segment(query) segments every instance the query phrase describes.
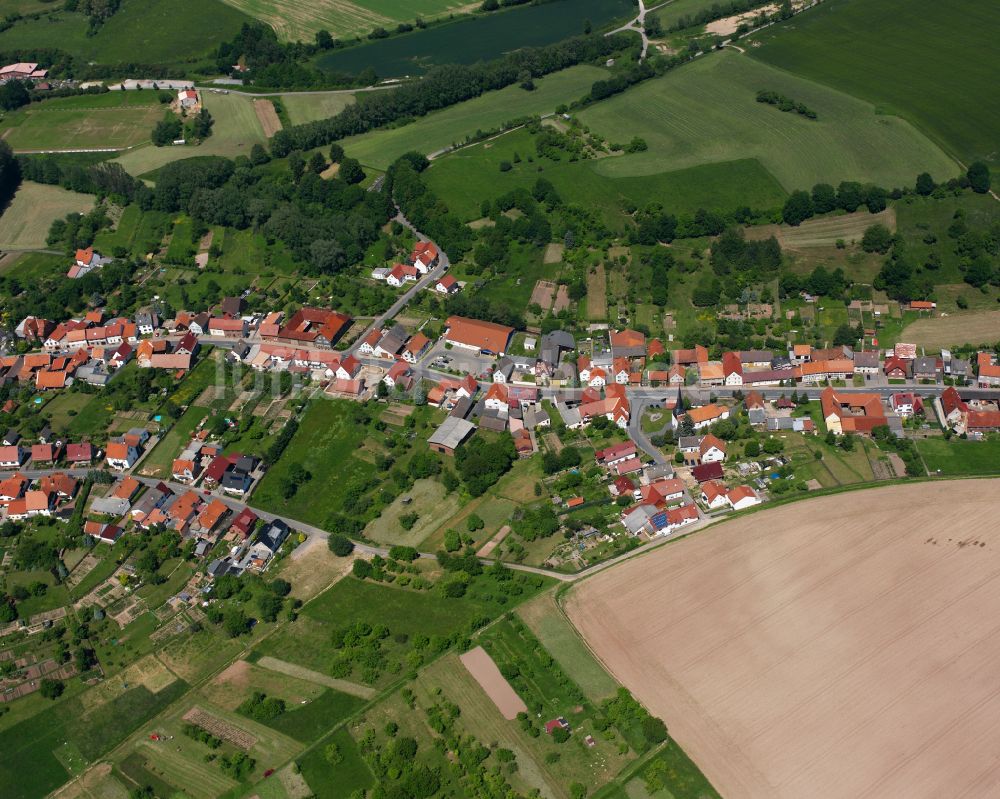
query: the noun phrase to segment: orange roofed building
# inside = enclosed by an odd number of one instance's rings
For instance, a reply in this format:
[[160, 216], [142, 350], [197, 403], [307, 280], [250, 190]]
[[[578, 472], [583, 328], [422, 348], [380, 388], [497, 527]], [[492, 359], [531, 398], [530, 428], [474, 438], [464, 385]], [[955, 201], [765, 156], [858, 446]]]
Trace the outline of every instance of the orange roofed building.
[[850, 433], [870, 435], [874, 428], [888, 423], [881, 399], [876, 393], [849, 393], [839, 394], [829, 386], [821, 393], [821, 406], [828, 430], [843, 435]]
[[483, 354], [502, 356], [506, 351], [514, 332], [514, 328], [498, 324], [457, 316], [452, 316], [447, 319], [444, 340], [451, 345], [466, 349], [475, 350]]
[[291, 318], [272, 335], [265, 335], [261, 332], [263, 337], [290, 344], [330, 347], [344, 334], [351, 324], [351, 317], [341, 313], [326, 309], [306, 307], [296, 312]]

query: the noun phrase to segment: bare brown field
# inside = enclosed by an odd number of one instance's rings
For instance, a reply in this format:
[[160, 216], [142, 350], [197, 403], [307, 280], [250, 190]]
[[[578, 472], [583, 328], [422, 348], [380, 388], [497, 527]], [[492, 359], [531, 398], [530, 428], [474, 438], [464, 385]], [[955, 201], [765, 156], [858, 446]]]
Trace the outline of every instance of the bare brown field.
[[533, 288], [530, 300], [530, 304], [538, 304], [545, 312], [551, 307], [556, 289], [556, 284], [550, 281], [544, 280], [538, 280]]
[[272, 101], [264, 99], [255, 99], [253, 102], [254, 110], [263, 130], [265, 137], [270, 138], [278, 131], [282, 129], [282, 124], [273, 105]]
[[480, 646], [460, 655], [460, 660], [467, 670], [493, 702], [506, 720], [514, 720], [518, 713], [527, 711], [527, 706], [503, 676], [493, 660], [485, 650]]
[[587, 318], [591, 320], [604, 320], [607, 316], [607, 280], [604, 265], [600, 265], [587, 273], [587, 295], [586, 300]]
[[1000, 654], [1000, 524], [1000, 482], [971, 480], [887, 487], [820, 498], [754, 514], [717, 526], [608, 570], [580, 584], [569, 596], [566, 611], [609, 670], [658, 716], [723, 796], [776, 799], [974, 796], [996, 795], [1000, 781], [1000, 763], [993, 746], [1000, 723], [1000, 694], [995, 665]]
[[990, 310], [940, 317], [920, 319], [906, 326], [900, 335], [900, 340], [911, 342], [933, 351], [961, 344], [971, 344], [975, 345], [996, 341], [1000, 328], [1000, 310]]

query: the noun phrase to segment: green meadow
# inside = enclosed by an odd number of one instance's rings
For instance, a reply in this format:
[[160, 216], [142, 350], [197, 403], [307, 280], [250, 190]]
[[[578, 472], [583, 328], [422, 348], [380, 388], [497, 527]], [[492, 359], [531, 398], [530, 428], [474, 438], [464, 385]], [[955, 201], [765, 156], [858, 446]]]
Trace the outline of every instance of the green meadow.
[[[93, 35], [88, 35], [89, 23], [86, 15], [58, 10], [35, 19], [24, 19], [0, 34], [0, 51], [27, 50], [57, 48], [85, 60], [105, 64], [131, 63], [154, 64], [175, 64], [210, 55], [221, 41], [231, 39], [250, 17], [218, 0], [123, 0], [120, 9]], [[48, 8], [61, 9], [61, 4], [50, 4]]]
[[[907, 122], [899, 118], [876, 114], [875, 107], [845, 94], [769, 66], [732, 50], [710, 55], [585, 109], [578, 117], [586, 125], [609, 140], [620, 141], [634, 135], [647, 140], [648, 151], [602, 161], [594, 167], [599, 174], [615, 178], [639, 176], [736, 159], [755, 158], [789, 191], [813, 186], [816, 182], [865, 181], [889, 187], [911, 183], [919, 172], [929, 171], [940, 180], [957, 175], [961, 167]], [[803, 103], [817, 112], [818, 120], [782, 112], [772, 105], [756, 102], [756, 92], [762, 89], [773, 90]]]
[[347, 154], [358, 159], [364, 165], [384, 170], [401, 154], [414, 150], [428, 155], [464, 141], [467, 136], [496, 128], [504, 123], [521, 117], [552, 113], [558, 105], [579, 99], [588, 93], [593, 82], [608, 76], [606, 69], [580, 65], [549, 75], [535, 82], [536, 89], [530, 92], [514, 85], [427, 115], [401, 127], [382, 130], [345, 139], [342, 143]]
[[[491, 200], [515, 188], [530, 188], [540, 177], [550, 181], [564, 200], [598, 210], [608, 226], [621, 227], [623, 206], [659, 202], [674, 213], [692, 213], [701, 207], [728, 211], [744, 206], [765, 209], [781, 206], [787, 194], [773, 176], [754, 158], [701, 165], [684, 169], [630, 177], [610, 177], [600, 172], [607, 161], [625, 157], [570, 162], [565, 156], [559, 161], [534, 157], [535, 147], [532, 136], [524, 131], [515, 131], [488, 143], [467, 147], [434, 161], [426, 174], [427, 183], [446, 203], [450, 209], [467, 221], [480, 218], [482, 200]], [[501, 172], [499, 166], [504, 160], [513, 165], [509, 171]]]
[[[747, 50], [754, 58], [821, 82], [876, 104], [881, 113], [898, 115], [913, 122], [948, 151], [965, 162], [980, 159], [999, 163], [998, 132], [1000, 128], [1000, 83], [997, 79], [995, 52], [1000, 21], [1000, 4], [978, 0], [954, 0], [944, 3], [933, 0], [829, 0], [795, 18], [791, 23], [771, 28], [753, 37], [760, 45]], [[926, 169], [938, 177], [929, 164]]]

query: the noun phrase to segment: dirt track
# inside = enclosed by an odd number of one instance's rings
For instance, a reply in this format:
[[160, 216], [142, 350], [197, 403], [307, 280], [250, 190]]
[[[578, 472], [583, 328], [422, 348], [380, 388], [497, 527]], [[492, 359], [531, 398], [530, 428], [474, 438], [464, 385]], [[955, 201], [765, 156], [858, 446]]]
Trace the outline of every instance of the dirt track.
[[751, 515], [662, 548], [584, 581], [570, 595], [566, 610], [607, 667], [666, 723], [670, 730], [724, 797], [778, 798], [995, 796], [1000, 785], [1000, 762], [994, 744], [1000, 719], [1000, 686], [995, 665], [1000, 655], [1000, 482], [979, 480], [900, 486], [832, 496]]

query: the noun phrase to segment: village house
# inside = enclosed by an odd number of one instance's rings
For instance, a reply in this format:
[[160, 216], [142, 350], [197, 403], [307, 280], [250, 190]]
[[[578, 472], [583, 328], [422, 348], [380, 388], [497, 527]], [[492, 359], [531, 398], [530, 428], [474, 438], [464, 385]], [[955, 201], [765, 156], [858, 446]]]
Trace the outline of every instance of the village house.
[[687, 414], [693, 425], [695, 430], [703, 429], [718, 421], [729, 418], [731, 409], [714, 403], [690, 409]]
[[922, 400], [918, 395], [908, 392], [897, 392], [890, 395], [890, 406], [894, 412], [903, 418], [907, 418], [917, 415], [923, 415], [924, 409]]
[[734, 511], [739, 511], [760, 504], [761, 500], [751, 487], [746, 485], [739, 485], [727, 492], [726, 497], [728, 503]]
[[416, 332], [407, 342], [402, 353], [402, 359], [411, 364], [415, 364], [430, 346], [431, 340], [421, 332]]
[[620, 443], [595, 451], [595, 459], [598, 465], [609, 468], [635, 457], [637, 452], [636, 444], [631, 441]]
[[700, 485], [701, 493], [700, 497], [702, 501], [710, 510], [714, 510], [729, 506], [726, 487], [718, 481], [710, 480]]
[[19, 468], [26, 459], [26, 452], [18, 445], [0, 446], [0, 467], [7, 468]]
[[840, 435], [851, 433], [869, 435], [876, 426], [889, 425], [880, 395], [865, 393], [837, 393], [835, 389], [828, 387], [821, 394], [821, 408], [828, 430]]
[[381, 381], [386, 385], [388, 389], [393, 390], [398, 386], [402, 390], [408, 390], [413, 384], [413, 379], [411, 373], [411, 369], [407, 362], [403, 360], [395, 361]]
[[213, 317], [208, 322], [208, 333], [212, 336], [221, 336], [227, 338], [244, 338], [248, 333], [248, 325], [247, 321], [239, 318], [219, 317]]
[[404, 264], [395, 264], [385, 276], [386, 283], [391, 286], [396, 288], [400, 287], [406, 282], [415, 282], [418, 278], [419, 272], [415, 266]]
[[724, 380], [725, 386], [743, 386], [743, 368], [740, 356], [737, 352], [727, 352], [723, 354], [722, 361]]
[[262, 324], [258, 331], [263, 338], [295, 346], [313, 346], [331, 348], [350, 326], [351, 318], [347, 315], [330, 310], [303, 306], [285, 324], [275, 330]]
[[1000, 386], [1000, 364], [995, 363], [992, 354], [987, 352], [980, 352], [977, 357], [977, 367], [978, 371], [977, 380], [977, 385], [982, 388], [990, 388]]
[[699, 454], [701, 463], [723, 462], [726, 457], [726, 443], [712, 434], [708, 434], [703, 437], [699, 443]]
[[429, 241], [419, 241], [415, 245], [409, 256], [409, 262], [419, 270], [421, 274], [425, 274], [438, 262], [439, 256], [439, 251], [435, 244]]
[[449, 295], [457, 293], [461, 287], [455, 277], [451, 275], [446, 275], [436, 282], [435, 287], [435, 291], [442, 294]]
[[112, 441], [108, 443], [106, 454], [106, 462], [110, 468], [118, 470], [123, 470], [130, 469], [138, 461], [139, 455], [139, 451], [137, 447], [126, 443], [123, 441]]
[[94, 251], [93, 247], [89, 247], [85, 249], [78, 249], [75, 254], [74, 262], [67, 273], [67, 277], [71, 279], [77, 279], [82, 277], [96, 269], [101, 268], [113, 259], [103, 257], [98, 253]]

